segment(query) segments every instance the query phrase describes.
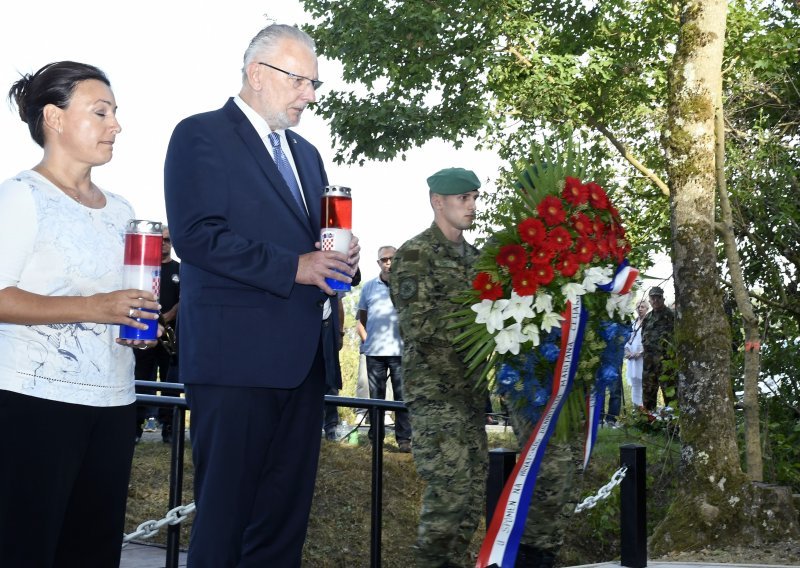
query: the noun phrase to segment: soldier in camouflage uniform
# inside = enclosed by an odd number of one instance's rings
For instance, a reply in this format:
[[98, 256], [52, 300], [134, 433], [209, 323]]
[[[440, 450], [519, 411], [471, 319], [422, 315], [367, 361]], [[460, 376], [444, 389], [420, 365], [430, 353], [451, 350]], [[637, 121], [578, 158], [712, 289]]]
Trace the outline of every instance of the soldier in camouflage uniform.
[[398, 313], [401, 334], [404, 342], [405, 398], [414, 432], [413, 456], [418, 473], [425, 482], [416, 550], [417, 565], [426, 568], [468, 566], [467, 550], [483, 511], [488, 456], [484, 414], [487, 391], [475, 388], [476, 377], [467, 375], [462, 356], [454, 350], [453, 341], [459, 330], [449, 330], [447, 316], [460, 307], [452, 301], [453, 295], [467, 287], [476, 275], [473, 265], [479, 252], [463, 239], [462, 232], [473, 225], [480, 181], [472, 171], [450, 167], [428, 178], [434, 221], [429, 228], [407, 242], [396, 252], [391, 278], [391, 296]]
[[[676, 398], [674, 393], [675, 383], [674, 378], [664, 381], [659, 380], [663, 376], [671, 376], [670, 371], [664, 369], [664, 361], [667, 357], [668, 346], [673, 341], [674, 325], [674, 313], [665, 305], [663, 291], [660, 287], [653, 287], [650, 291], [649, 296], [652, 309], [643, 319], [641, 334], [644, 354], [643, 359], [642, 385], [643, 389], [643, 404], [646, 409], [651, 410], [656, 409], [658, 390], [661, 387], [665, 405], [669, 405]], [[672, 395], [667, 394], [668, 389], [672, 389]]]

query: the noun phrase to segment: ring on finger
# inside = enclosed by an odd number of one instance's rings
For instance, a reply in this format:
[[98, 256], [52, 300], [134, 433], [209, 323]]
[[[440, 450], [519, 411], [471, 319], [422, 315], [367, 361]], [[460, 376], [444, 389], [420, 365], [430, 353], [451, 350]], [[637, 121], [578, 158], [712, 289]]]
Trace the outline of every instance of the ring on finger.
[[135, 309], [134, 308], [130, 308], [128, 313], [128, 317], [130, 318], [134, 318]]

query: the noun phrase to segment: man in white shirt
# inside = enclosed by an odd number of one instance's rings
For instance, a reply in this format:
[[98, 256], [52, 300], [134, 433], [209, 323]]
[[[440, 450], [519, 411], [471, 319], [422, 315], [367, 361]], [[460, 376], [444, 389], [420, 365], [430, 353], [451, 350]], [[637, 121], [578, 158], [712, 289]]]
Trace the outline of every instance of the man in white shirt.
[[[365, 331], [362, 348], [362, 352], [366, 357], [370, 397], [374, 399], [385, 399], [386, 393], [387, 378], [390, 378], [395, 400], [403, 400], [401, 358], [403, 350], [397, 315], [389, 293], [389, 280], [392, 262], [396, 249], [391, 246], [384, 246], [378, 249], [378, 261], [381, 271], [378, 277], [367, 282], [362, 289], [358, 309], [358, 318]], [[409, 453], [411, 448], [411, 426], [407, 411], [398, 411], [395, 420], [395, 435], [400, 452]], [[374, 440], [374, 425], [370, 425], [369, 439]]]

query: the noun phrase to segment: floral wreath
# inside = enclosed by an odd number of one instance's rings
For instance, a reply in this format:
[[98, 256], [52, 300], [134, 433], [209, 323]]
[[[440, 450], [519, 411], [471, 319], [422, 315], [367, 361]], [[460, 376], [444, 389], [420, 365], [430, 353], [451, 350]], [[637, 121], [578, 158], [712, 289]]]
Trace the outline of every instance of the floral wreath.
[[621, 377], [622, 356], [633, 308], [629, 291], [639, 272], [629, 266], [625, 257], [631, 249], [619, 213], [600, 184], [584, 180], [582, 158], [569, 143], [562, 154], [544, 149], [544, 162], [537, 156], [517, 166], [513, 195], [488, 214], [492, 223], [499, 226], [484, 247], [476, 264], [478, 275], [458, 299], [465, 307], [455, 313], [452, 327], [461, 330], [454, 342], [466, 362], [469, 375], [477, 371], [479, 385], [488, 379], [512, 407], [535, 426], [503, 493], [479, 556], [478, 566], [513, 565], [520, 529], [511, 529], [523, 522], [546, 444], [553, 433], [564, 438], [585, 424], [584, 468], [588, 464], [603, 406], [605, 387]]

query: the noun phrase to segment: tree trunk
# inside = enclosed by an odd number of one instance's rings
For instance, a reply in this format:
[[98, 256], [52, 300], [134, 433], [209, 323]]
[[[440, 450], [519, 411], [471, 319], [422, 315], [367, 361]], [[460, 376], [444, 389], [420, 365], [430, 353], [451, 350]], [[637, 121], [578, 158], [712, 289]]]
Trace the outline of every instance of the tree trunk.
[[733, 228], [733, 222], [724, 169], [725, 147], [725, 138], [723, 105], [720, 98], [717, 106], [715, 116], [716, 152], [716, 179], [722, 220], [721, 229], [732, 287], [737, 306], [742, 316], [745, 333], [744, 374], [744, 395], [743, 402], [745, 422], [745, 452], [748, 477], [753, 481], [763, 481], [763, 466], [759, 420], [758, 382], [760, 367], [760, 346], [761, 340], [757, 318], [754, 312], [744, 280], [740, 259], [736, 245]]
[[727, 0], [689, 0], [682, 4], [680, 35], [671, 67], [665, 139], [670, 190], [671, 223], [676, 300], [675, 348], [678, 366], [678, 389], [683, 475], [680, 492], [653, 536], [650, 547], [655, 554], [676, 550], [691, 550], [710, 545], [740, 544], [765, 538], [781, 538], [798, 533], [796, 516], [785, 507], [769, 507], [761, 491], [749, 482], [741, 469], [736, 441], [730, 374], [730, 329], [724, 313], [718, 282], [714, 216], [715, 172], [715, 106], [721, 95], [721, 71], [727, 7]]

